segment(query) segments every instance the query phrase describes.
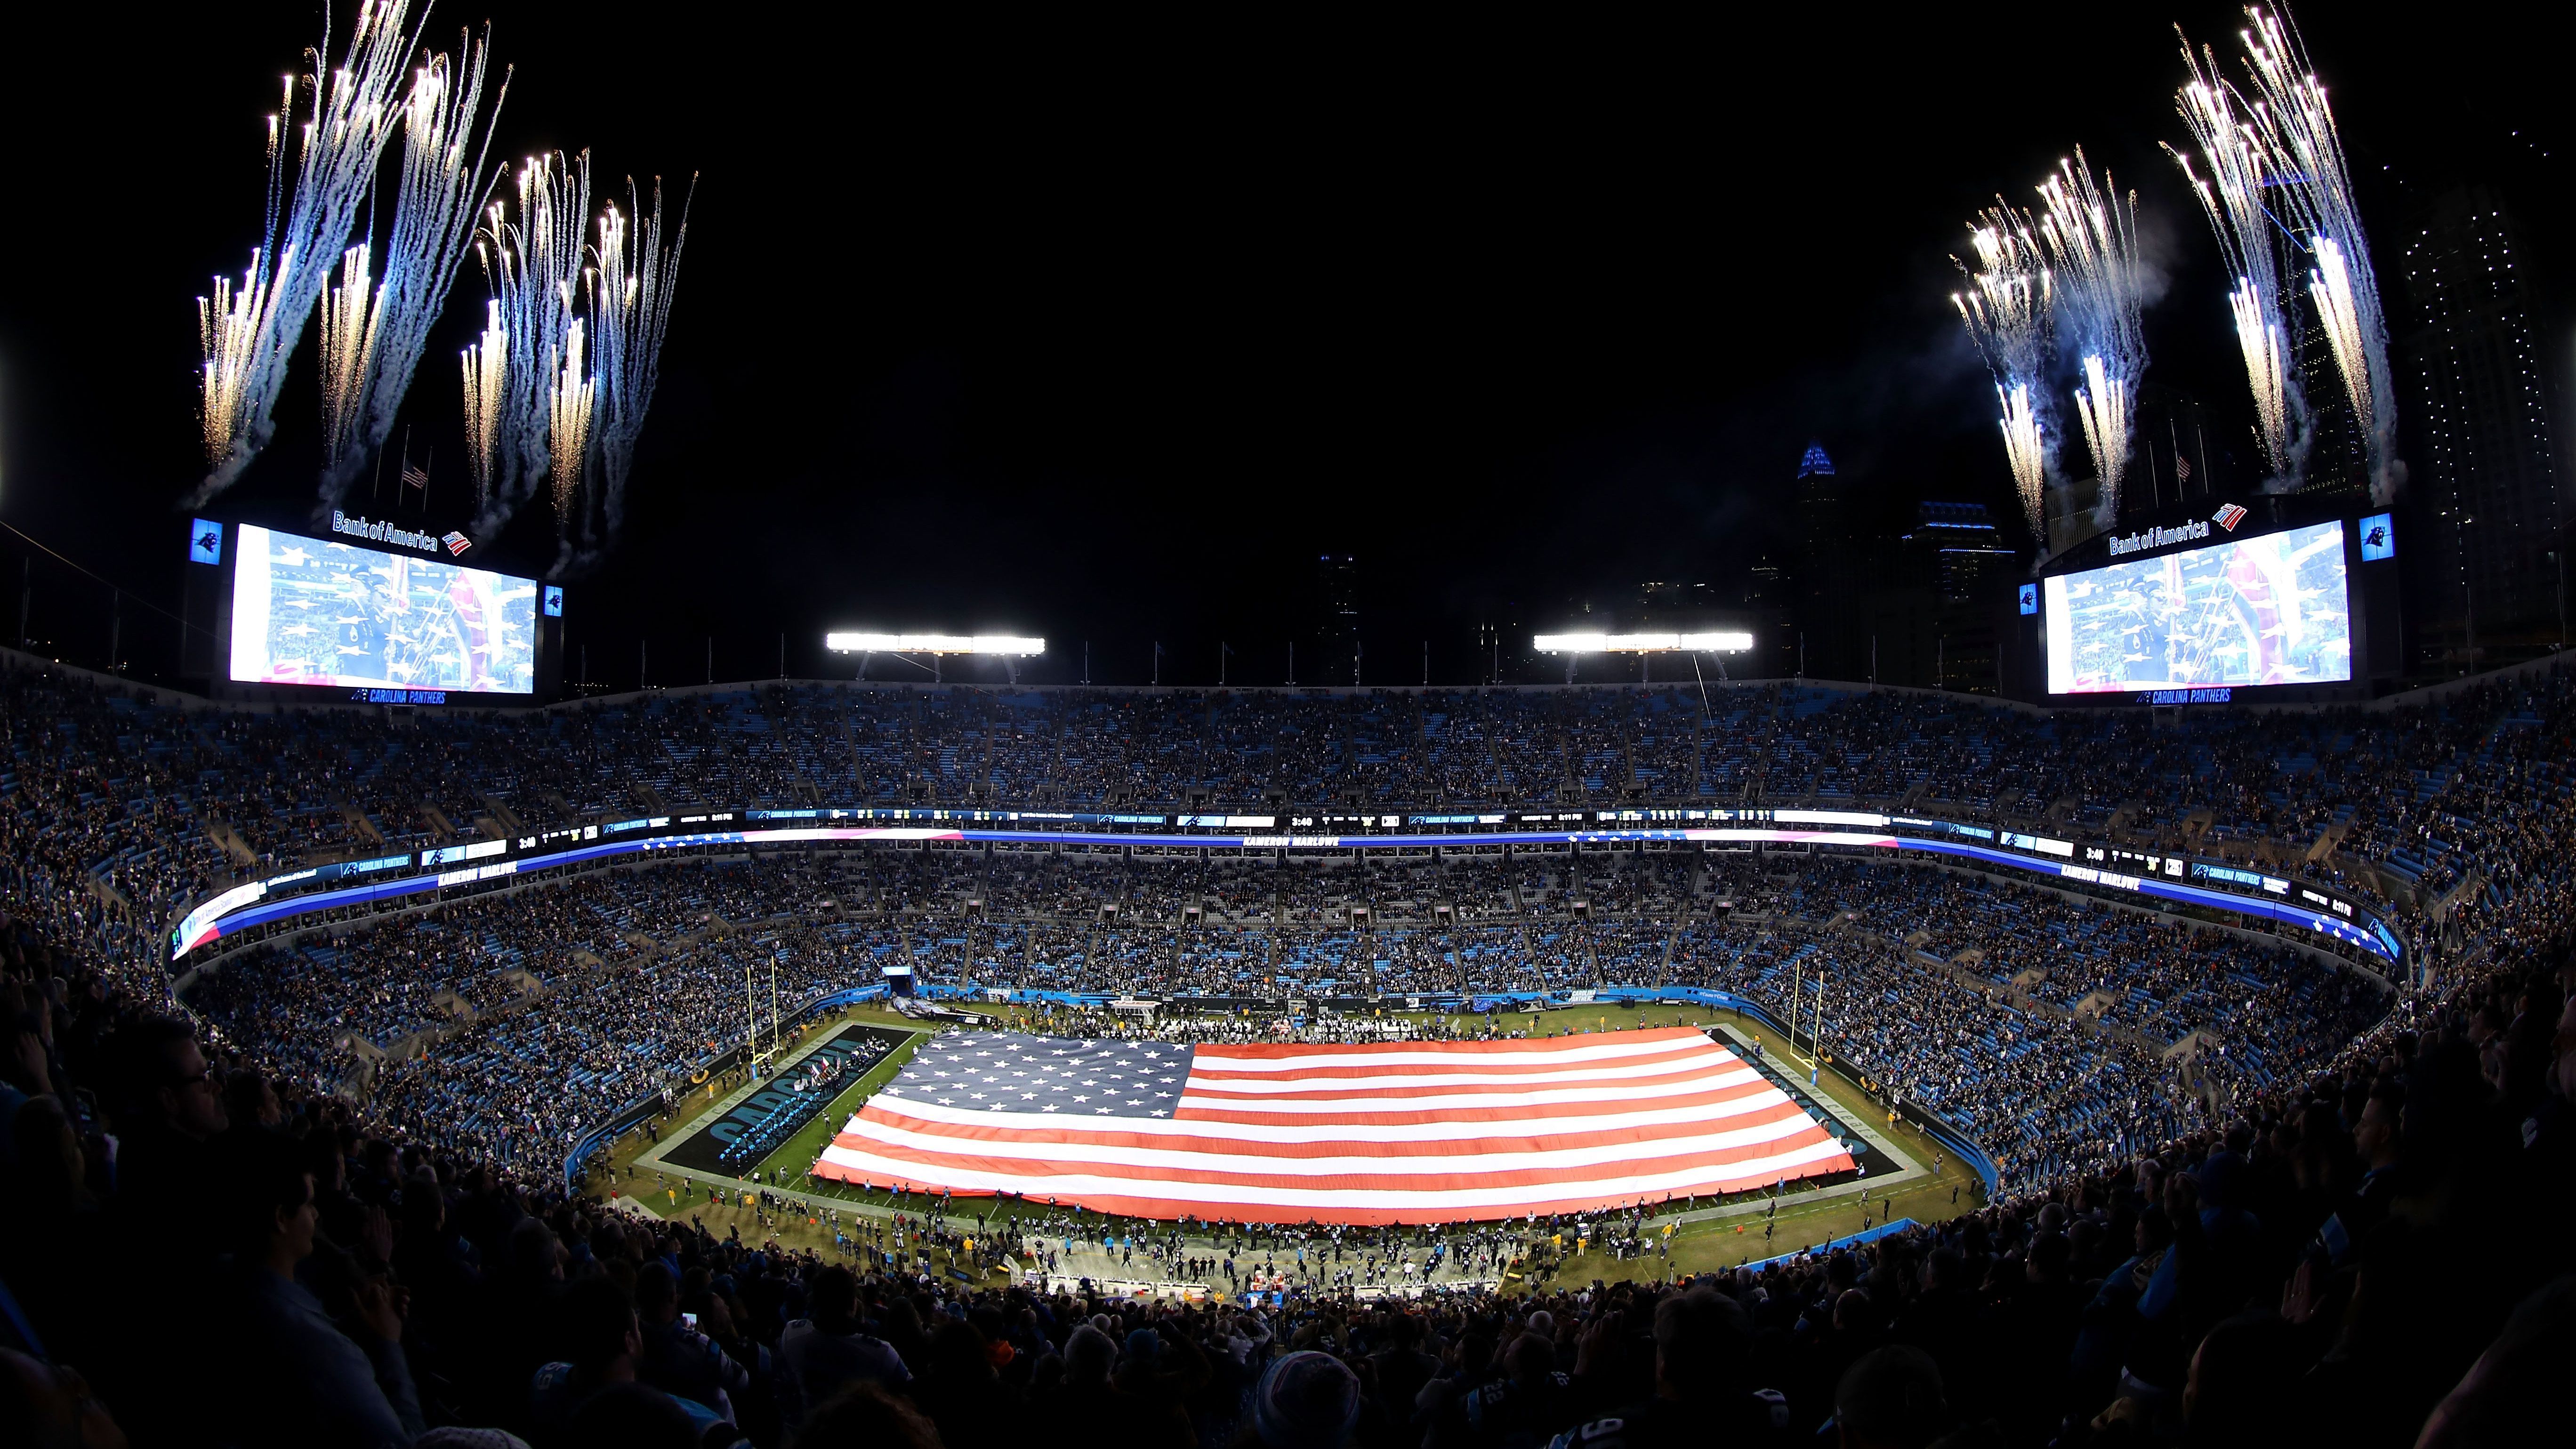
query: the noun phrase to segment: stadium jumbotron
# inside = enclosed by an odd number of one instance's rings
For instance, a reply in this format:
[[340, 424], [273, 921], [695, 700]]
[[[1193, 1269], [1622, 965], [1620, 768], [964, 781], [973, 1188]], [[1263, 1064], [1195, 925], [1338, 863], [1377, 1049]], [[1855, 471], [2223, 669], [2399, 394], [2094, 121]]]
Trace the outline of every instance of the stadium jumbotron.
[[[34, 169], [105, 288], [19, 286], [1, 319], [0, 407], [17, 630], [0, 663], [0, 1444], [742, 1449], [1640, 1449], [1815, 1441], [1872, 1449], [2519, 1443], [2549, 1421], [2576, 1311], [2576, 937], [2576, 703], [2546, 336], [2562, 188], [2516, 182], [2430, 35], [2327, 16], [2312, 37], [2260, 6], [2224, 46], [2141, 44], [2129, 16], [2070, 12], [2022, 43], [2086, 79], [1944, 131], [1988, 38], [1800, 13], [1752, 18], [1767, 53], [1833, 56], [1832, 106], [1810, 64], [1709, 80], [1679, 34], [1585, 80], [1564, 23], [1510, 71], [1551, 104], [1542, 147], [1451, 69], [1301, 62], [1293, 165], [1254, 73], [1191, 91], [1121, 40], [1051, 37], [1044, 67], [998, 64], [1007, 26], [937, 47], [849, 18], [718, 7], [677, 30], [515, 6], [450, 45], [419, 0], [331, 3], [333, 23], [255, 14], [172, 48], [124, 12], [63, 16], [120, 63], [10, 87], [120, 163]], [[1783, 276], [1776, 228], [1707, 225], [1716, 173], [1734, 195], [1818, 197], [1813, 178], [1869, 175], [1861, 223], [1804, 228]], [[2547, 47], [2478, 48], [2480, 94], [2553, 94]], [[759, 105], [708, 104], [757, 55]]]

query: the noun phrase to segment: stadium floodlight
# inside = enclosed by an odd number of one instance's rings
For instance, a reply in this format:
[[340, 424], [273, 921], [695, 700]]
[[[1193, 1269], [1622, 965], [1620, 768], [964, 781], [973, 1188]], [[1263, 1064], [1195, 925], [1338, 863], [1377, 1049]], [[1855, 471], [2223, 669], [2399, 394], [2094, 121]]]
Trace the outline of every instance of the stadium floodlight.
[[1041, 638], [1009, 636], [965, 636], [836, 632], [826, 634], [827, 649], [843, 653], [915, 653], [1012, 656], [1042, 656], [1046, 642]]
[[1715, 653], [1746, 652], [1754, 647], [1751, 633], [1735, 632], [1608, 634], [1603, 633], [1540, 635], [1534, 637], [1534, 648], [1541, 653], [1570, 654], [1625, 652], [1647, 653], [1672, 651]]

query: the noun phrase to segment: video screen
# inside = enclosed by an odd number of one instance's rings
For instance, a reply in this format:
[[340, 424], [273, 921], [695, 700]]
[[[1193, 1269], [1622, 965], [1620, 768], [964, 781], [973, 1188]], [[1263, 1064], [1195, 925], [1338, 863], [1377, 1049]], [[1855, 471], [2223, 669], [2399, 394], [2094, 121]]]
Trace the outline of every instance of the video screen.
[[497, 573], [243, 525], [238, 531], [231, 632], [230, 678], [237, 682], [529, 694], [535, 689], [537, 583]]
[[2259, 686], [2345, 682], [2351, 679], [2352, 632], [2342, 523], [2331, 522], [2044, 579], [2049, 693], [2072, 694], [2211, 686]]

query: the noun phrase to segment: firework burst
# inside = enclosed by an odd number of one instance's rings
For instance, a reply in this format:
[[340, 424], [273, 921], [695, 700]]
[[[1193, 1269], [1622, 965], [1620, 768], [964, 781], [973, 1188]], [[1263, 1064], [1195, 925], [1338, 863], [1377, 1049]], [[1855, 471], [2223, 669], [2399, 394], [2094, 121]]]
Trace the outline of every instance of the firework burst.
[[494, 535], [557, 474], [552, 436], [556, 399], [583, 274], [583, 227], [589, 205], [590, 161], [586, 152], [569, 160], [559, 153], [528, 159], [515, 174], [516, 213], [497, 200], [487, 210], [477, 248], [491, 291], [485, 336], [465, 357], [468, 427], [479, 494], [475, 534]]
[[560, 529], [578, 504], [596, 409], [596, 381], [585, 368], [584, 322], [576, 318], [568, 323], [564, 352], [548, 393], [551, 452], [550, 481]]
[[338, 446], [345, 435], [357, 432], [371, 353], [373, 284], [370, 266], [370, 248], [362, 244], [342, 252], [339, 283], [326, 289], [320, 303], [319, 361], [321, 373], [321, 405], [327, 459], [336, 462]]
[[2072, 395], [2099, 483], [2097, 517], [2106, 524], [2116, 518], [2120, 491], [2128, 463], [2137, 386], [2148, 362], [2142, 327], [2143, 286], [2135, 233], [2136, 194], [2121, 195], [2106, 170], [2097, 183], [2079, 148], [2039, 190], [2045, 206], [2038, 233], [2054, 268], [2065, 336], [2080, 359], [2081, 382]]
[[469, 473], [476, 490], [478, 511], [490, 504], [504, 440], [504, 405], [507, 399], [509, 346], [497, 299], [486, 303], [486, 324], [479, 341], [465, 349], [462, 356], [463, 388]]
[[2028, 213], [1999, 204], [1980, 214], [1969, 226], [1976, 263], [1957, 262], [1972, 286], [1951, 298], [1996, 377], [2007, 460], [2034, 539], [2045, 548], [2046, 433], [2040, 409], [2049, 354], [2053, 283]]
[[[659, 356], [666, 336], [687, 229], [687, 198], [675, 227], [667, 224], [661, 185], [657, 177], [649, 214], [641, 210], [631, 188], [627, 212], [610, 203], [598, 225], [593, 304], [598, 411], [594, 431], [598, 476], [598, 517], [583, 516], [579, 552], [570, 551], [570, 534], [558, 569], [593, 565], [622, 531], [634, 449], [658, 381]], [[642, 220], [639, 228], [628, 213]]]
[[2220, 77], [2214, 54], [2205, 47], [2196, 52], [2185, 39], [2182, 54], [2191, 79], [2178, 93], [2176, 105], [2200, 150], [2203, 167], [2195, 168], [2189, 155], [2168, 146], [2207, 213], [2234, 285], [2228, 297], [2255, 406], [2258, 439], [2276, 488], [2295, 487], [2303, 470], [2308, 443], [2305, 404], [2292, 380], [2287, 348], [2291, 333], [2284, 314], [2280, 255], [2283, 237], [2264, 204], [2267, 158], [2260, 136], [2248, 119], [2253, 109]]
[[[403, 109], [404, 149], [391, 230], [384, 250], [382, 281], [352, 327], [345, 378], [335, 377], [325, 365], [325, 459], [316, 514], [336, 504], [365, 462], [387, 440], [454, 277], [472, 241], [477, 214], [493, 183], [487, 157], [491, 132], [507, 94], [508, 74], [488, 116], [480, 108], [489, 52], [488, 37], [460, 36], [459, 58], [432, 54], [416, 71]], [[352, 252], [365, 262], [364, 247]]]
[[2387, 503], [2403, 480], [2403, 464], [2393, 456], [2396, 420], [2385, 317], [2341, 139], [2328, 100], [2287, 13], [2249, 7], [2242, 37], [2247, 53], [2247, 69], [2260, 104], [2250, 107], [2250, 131], [2272, 160], [2276, 193], [2282, 198], [2287, 224], [2313, 260], [2308, 269], [2309, 293], [2356, 419], [2362, 424], [2374, 501]]
[[329, 65], [330, 33], [308, 57], [313, 71], [302, 83], [310, 102], [302, 124], [295, 121], [296, 79], [287, 78], [285, 105], [269, 121], [269, 174], [263, 238], [240, 285], [218, 278], [212, 298], [199, 297], [201, 427], [210, 471], [186, 503], [199, 506], [235, 482], [274, 435], [273, 408], [291, 356], [364, 205], [376, 166], [402, 112], [395, 99], [418, 33], [404, 30], [410, 0], [364, 0], [339, 65]]

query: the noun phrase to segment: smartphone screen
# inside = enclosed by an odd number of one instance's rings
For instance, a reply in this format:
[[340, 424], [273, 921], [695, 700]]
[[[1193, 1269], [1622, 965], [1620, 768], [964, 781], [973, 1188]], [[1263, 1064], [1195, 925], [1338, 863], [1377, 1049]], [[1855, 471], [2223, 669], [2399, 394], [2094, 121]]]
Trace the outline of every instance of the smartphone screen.
[[684, 1312], [680, 1315], [685, 1326], [691, 1330], [697, 1329], [699, 1322], [699, 1316], [692, 1312]]

